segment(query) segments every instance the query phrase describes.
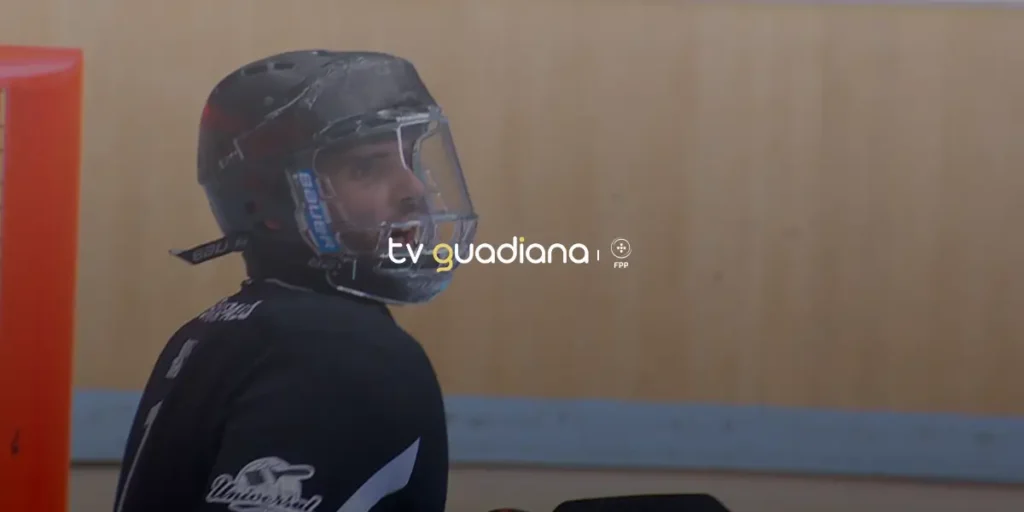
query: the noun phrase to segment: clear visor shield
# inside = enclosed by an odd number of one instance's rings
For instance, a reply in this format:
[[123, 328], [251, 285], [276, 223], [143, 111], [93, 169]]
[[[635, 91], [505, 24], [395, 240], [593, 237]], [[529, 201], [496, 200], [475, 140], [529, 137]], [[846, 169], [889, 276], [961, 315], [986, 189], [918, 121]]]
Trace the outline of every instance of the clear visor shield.
[[444, 252], [467, 252], [475, 234], [475, 214], [447, 123], [438, 112], [402, 116], [393, 122], [323, 146], [313, 153], [312, 168], [295, 171], [292, 181], [297, 206], [296, 218], [308, 242], [320, 255], [354, 258], [376, 257], [382, 269], [406, 270], [436, 266], [438, 260], [450, 259]]

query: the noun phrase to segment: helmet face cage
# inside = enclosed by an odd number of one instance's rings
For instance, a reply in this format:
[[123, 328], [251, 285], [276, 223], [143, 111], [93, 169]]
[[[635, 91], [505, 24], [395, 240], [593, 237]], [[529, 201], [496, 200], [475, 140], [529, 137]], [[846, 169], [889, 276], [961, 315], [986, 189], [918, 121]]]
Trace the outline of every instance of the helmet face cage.
[[[359, 279], [359, 273], [369, 272], [397, 279], [448, 281], [460, 258], [465, 260], [475, 235], [476, 218], [446, 118], [437, 107], [416, 111], [387, 110], [327, 125], [303, 165], [288, 172], [296, 207], [295, 218], [300, 234], [319, 259], [347, 261], [346, 270], [354, 275], [343, 276], [346, 280]], [[360, 193], [345, 187], [357, 188], [368, 182], [380, 187], [403, 187], [405, 211], [386, 220], [367, 217], [360, 207], [345, 200]], [[356, 181], [338, 177], [338, 169], [324, 163], [329, 155], [369, 148], [375, 149], [361, 158], [391, 159], [378, 170], [369, 170]], [[387, 195], [389, 201], [397, 196]]]

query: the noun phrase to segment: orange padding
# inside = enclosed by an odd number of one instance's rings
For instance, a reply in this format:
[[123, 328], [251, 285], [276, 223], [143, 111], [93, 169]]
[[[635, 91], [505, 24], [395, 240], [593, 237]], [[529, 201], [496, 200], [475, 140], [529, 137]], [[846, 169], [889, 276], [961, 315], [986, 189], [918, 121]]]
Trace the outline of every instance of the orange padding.
[[80, 157], [83, 55], [79, 49], [66, 49], [0, 46], [0, 95], [3, 129], [0, 196], [0, 490], [0, 511], [39, 512], [67, 512], [67, 486], [70, 456], [70, 428]]

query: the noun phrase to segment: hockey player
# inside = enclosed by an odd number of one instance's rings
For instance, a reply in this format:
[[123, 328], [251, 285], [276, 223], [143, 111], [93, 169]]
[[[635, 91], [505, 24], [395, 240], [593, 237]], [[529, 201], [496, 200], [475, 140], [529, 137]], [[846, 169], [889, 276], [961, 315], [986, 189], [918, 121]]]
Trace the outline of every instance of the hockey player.
[[168, 342], [146, 386], [125, 451], [114, 512], [399, 512], [443, 512], [446, 502], [448, 451], [444, 406], [437, 377], [422, 347], [393, 320], [386, 305], [425, 303], [447, 288], [454, 271], [439, 272], [431, 252], [437, 244], [468, 248], [475, 235], [476, 220], [446, 118], [410, 63], [392, 55], [368, 52], [296, 51], [261, 59], [232, 72], [213, 89], [204, 108], [199, 133], [198, 174], [224, 238], [175, 254], [193, 265], [234, 252], [242, 253], [248, 276], [241, 289], [182, 326]]

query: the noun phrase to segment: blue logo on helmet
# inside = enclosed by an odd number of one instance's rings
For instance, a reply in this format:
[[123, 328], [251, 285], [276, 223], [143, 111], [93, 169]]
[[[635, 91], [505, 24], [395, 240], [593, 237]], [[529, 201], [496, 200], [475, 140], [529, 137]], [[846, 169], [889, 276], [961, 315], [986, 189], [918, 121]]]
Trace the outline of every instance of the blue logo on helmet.
[[301, 190], [304, 207], [303, 213], [306, 225], [316, 249], [321, 253], [336, 253], [340, 251], [340, 247], [331, 224], [330, 217], [325, 202], [322, 200], [317, 178], [312, 170], [301, 170], [296, 173], [296, 177]]

